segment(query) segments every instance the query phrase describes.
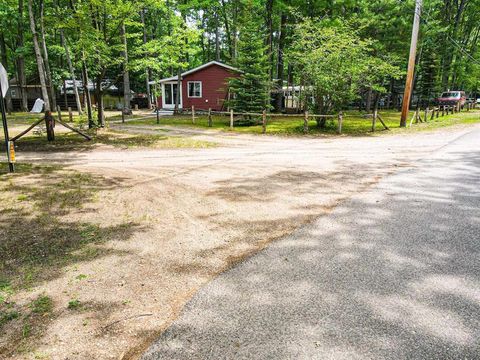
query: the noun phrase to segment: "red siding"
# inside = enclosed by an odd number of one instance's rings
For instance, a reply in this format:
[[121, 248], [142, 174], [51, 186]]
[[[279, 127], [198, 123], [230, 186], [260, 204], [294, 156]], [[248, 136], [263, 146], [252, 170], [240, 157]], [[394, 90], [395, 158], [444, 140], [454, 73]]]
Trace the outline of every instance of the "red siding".
[[[219, 111], [223, 109], [223, 102], [226, 100], [228, 91], [228, 79], [239, 75], [235, 72], [227, 69], [221, 66], [213, 64], [194, 73], [184, 76], [182, 81], [183, 109], [189, 109], [193, 104], [197, 110], [198, 109], [207, 110], [209, 107], [213, 110]], [[202, 81], [202, 98], [189, 98], [187, 85], [189, 81]]]

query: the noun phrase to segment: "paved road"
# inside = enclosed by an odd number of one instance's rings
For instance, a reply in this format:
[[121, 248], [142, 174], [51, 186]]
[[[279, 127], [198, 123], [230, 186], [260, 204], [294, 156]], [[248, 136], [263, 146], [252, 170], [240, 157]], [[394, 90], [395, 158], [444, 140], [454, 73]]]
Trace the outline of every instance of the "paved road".
[[145, 354], [143, 359], [419, 359], [480, 359], [480, 130], [475, 130], [444, 147], [414, 168], [404, 170], [386, 179], [369, 192], [356, 196], [330, 214], [301, 229], [219, 277], [202, 289], [188, 304], [182, 314]]

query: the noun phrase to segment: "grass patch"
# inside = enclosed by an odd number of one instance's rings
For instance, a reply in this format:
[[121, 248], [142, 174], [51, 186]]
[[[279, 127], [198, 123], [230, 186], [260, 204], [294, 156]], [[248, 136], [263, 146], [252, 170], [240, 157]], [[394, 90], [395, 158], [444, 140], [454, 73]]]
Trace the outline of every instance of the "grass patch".
[[[95, 203], [99, 191], [106, 190], [117, 187], [119, 183], [114, 179], [110, 179], [51, 166], [34, 166], [27, 164], [18, 164], [16, 173], [0, 176], [0, 248], [0, 286], [0, 299], [5, 300], [11, 293], [34, 286], [40, 282], [54, 278], [62, 274], [62, 268], [81, 261], [86, 261], [106, 254], [112, 251], [97, 246], [111, 239], [127, 239], [140, 228], [137, 223], [126, 222], [115, 225], [106, 226], [84, 221], [77, 221], [72, 217], [74, 213], [85, 212], [85, 205]], [[19, 196], [28, 198], [28, 201], [18, 201]], [[0, 167], [6, 172], [6, 164], [2, 163]]]
[[0, 329], [6, 324], [11, 321], [16, 319], [19, 318], [20, 314], [15, 310], [6, 311], [0, 310]]
[[71, 310], [77, 310], [81, 308], [82, 306], [81, 302], [77, 299], [72, 299], [74, 300], [70, 300], [67, 306], [68, 309]]
[[[430, 115], [427, 123], [412, 124], [412, 127], [400, 128], [400, 112], [389, 110], [379, 112], [382, 118], [393, 133], [430, 130], [454, 125], [480, 122], [480, 111], [477, 110], [468, 112], [464, 111], [460, 113], [452, 114], [430, 120]], [[342, 134], [355, 136], [362, 135], [384, 134], [388, 132], [380, 131], [384, 128], [379, 121], [376, 127], [377, 132], [372, 133], [372, 120], [357, 111], [349, 111], [345, 113], [342, 129]], [[304, 135], [303, 129], [304, 125], [303, 114], [297, 117], [276, 117], [268, 118], [267, 127], [267, 134], [278, 135]], [[208, 119], [206, 115], [197, 115], [195, 124], [192, 124], [191, 116], [187, 115], [176, 115], [174, 116], [165, 116], [160, 119], [160, 126], [165, 125], [180, 126], [202, 128], [208, 129]], [[230, 129], [230, 121], [228, 116], [222, 116], [214, 115], [212, 118], [212, 125], [211, 129], [216, 129], [224, 131], [232, 131], [240, 133], [257, 134], [262, 134], [262, 129], [261, 124], [250, 126], [235, 126], [233, 130]], [[308, 134], [317, 136], [328, 135], [336, 135], [338, 123], [336, 119], [328, 119], [325, 128], [318, 127], [315, 120], [310, 120]], [[155, 119], [146, 119], [129, 121], [126, 125], [143, 125], [158, 126]], [[414, 113], [410, 112], [408, 120], [408, 124]], [[235, 119], [241, 121], [241, 117]]]
[[38, 298], [33, 301], [30, 305], [32, 312], [36, 314], [43, 315], [50, 313], [53, 309], [53, 303], [52, 299], [48, 296], [44, 295], [40, 295]]
[[[45, 152], [68, 151], [87, 151], [92, 149], [93, 145], [107, 145], [122, 148], [160, 148], [167, 149], [190, 148], [208, 148], [215, 147], [217, 143], [200, 140], [189, 137], [168, 136], [161, 134], [133, 134], [119, 131], [101, 130], [96, 135], [92, 133], [92, 141], [88, 141], [76, 134], [72, 133], [57, 133], [54, 142], [48, 142], [46, 136], [28, 135], [19, 139], [16, 143], [17, 152], [28, 151]], [[4, 146], [4, 143], [0, 142], [0, 146]]]

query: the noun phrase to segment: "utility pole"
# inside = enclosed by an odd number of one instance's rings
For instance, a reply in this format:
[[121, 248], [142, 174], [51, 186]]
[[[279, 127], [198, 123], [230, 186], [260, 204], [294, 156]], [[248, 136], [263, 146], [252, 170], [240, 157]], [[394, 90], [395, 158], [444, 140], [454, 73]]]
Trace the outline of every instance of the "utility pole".
[[412, 88], [414, 75], [416, 54], [420, 20], [422, 4], [422, 0], [416, 0], [414, 19], [412, 31], [410, 51], [408, 64], [408, 68], [405, 87], [404, 95], [403, 99], [401, 116], [400, 127], [406, 127], [410, 101], [412, 92]]

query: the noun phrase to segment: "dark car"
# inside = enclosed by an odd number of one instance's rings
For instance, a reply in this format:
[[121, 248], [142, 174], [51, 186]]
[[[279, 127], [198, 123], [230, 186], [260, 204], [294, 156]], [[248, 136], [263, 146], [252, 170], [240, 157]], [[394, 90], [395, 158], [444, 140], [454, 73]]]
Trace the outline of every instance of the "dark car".
[[438, 106], [439, 105], [457, 106], [459, 104], [462, 108], [466, 102], [466, 96], [464, 91], [448, 91], [448, 92], [441, 93], [443, 94], [437, 99]]

